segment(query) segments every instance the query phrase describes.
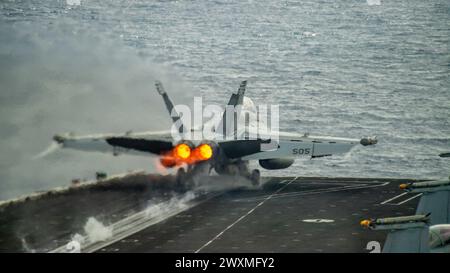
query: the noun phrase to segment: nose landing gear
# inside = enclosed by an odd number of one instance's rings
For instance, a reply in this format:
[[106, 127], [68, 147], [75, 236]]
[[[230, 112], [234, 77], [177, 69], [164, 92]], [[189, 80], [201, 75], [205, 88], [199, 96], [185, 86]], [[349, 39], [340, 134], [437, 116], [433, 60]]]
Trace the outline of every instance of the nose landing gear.
[[251, 174], [250, 179], [251, 181], [253, 186], [259, 186], [260, 184], [260, 171], [258, 169], [254, 169]]

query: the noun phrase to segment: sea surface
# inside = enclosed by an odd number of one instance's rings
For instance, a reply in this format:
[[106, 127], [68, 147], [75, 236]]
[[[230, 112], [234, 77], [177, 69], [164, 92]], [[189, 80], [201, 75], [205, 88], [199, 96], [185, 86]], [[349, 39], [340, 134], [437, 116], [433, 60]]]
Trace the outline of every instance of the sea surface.
[[450, 159], [437, 157], [439, 153], [450, 152], [450, 4], [448, 0], [373, 1], [355, 0], [253, 1], [231, 0], [227, 1], [75, 0], [60, 1], [38, 0], [13, 1], [4, 0], [0, 2], [0, 186], [0, 199], [68, 184], [73, 177], [91, 178], [97, 169], [113, 173], [139, 168], [155, 171], [155, 159], [86, 154], [75, 151], [59, 151], [47, 158], [36, 161], [30, 158], [50, 145], [52, 134], [71, 131], [77, 134], [166, 129], [170, 122], [160, 99], [154, 92], [153, 80], [161, 80], [176, 103], [191, 103], [193, 96], [202, 96], [204, 104], [224, 105], [243, 79], [248, 79], [247, 95], [257, 104], [278, 104], [280, 108], [280, 130], [291, 132], [357, 138], [376, 135], [380, 142], [374, 146], [357, 148], [347, 155], [309, 160], [299, 160], [288, 169], [273, 172], [264, 170], [262, 175], [303, 176], [400, 177], [432, 179], [448, 177], [450, 173]]

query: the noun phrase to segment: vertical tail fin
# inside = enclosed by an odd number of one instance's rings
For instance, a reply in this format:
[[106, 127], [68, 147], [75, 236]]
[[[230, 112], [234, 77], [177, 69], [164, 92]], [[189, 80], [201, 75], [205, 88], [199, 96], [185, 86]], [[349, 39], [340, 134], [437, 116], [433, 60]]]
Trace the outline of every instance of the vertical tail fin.
[[157, 92], [162, 96], [169, 114], [171, 117], [174, 124], [179, 123], [177, 124], [181, 124], [179, 128], [179, 133], [183, 133], [185, 129], [180, 116], [176, 111], [172, 102], [168, 96], [161, 82], [156, 80], [155, 84]]
[[[247, 82], [245, 79], [244, 81], [242, 81], [236, 94], [232, 94], [230, 98], [226, 108], [223, 114], [222, 119], [219, 124], [218, 127], [223, 129], [223, 131], [222, 131], [224, 135], [229, 136], [234, 135], [236, 138], [237, 132], [237, 119], [239, 116], [240, 108], [236, 106], [240, 106], [242, 105], [245, 93]], [[230, 124], [234, 124], [233, 128], [229, 128], [227, 125], [227, 115], [229, 119], [230, 117], [234, 118], [234, 123]], [[232, 106], [233, 111], [233, 115], [232, 117], [228, 110], [227, 109], [231, 110], [230, 106]]]

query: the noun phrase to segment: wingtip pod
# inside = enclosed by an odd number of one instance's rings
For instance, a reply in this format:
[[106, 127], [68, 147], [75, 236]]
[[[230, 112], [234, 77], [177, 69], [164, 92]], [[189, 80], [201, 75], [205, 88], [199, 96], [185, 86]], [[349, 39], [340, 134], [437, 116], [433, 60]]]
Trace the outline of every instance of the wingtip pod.
[[360, 140], [360, 144], [364, 146], [374, 145], [378, 143], [377, 137], [375, 136], [373, 137], [365, 137]]
[[65, 143], [63, 142], [67, 139], [64, 136], [57, 134], [53, 136], [53, 140], [57, 143], [60, 144]]

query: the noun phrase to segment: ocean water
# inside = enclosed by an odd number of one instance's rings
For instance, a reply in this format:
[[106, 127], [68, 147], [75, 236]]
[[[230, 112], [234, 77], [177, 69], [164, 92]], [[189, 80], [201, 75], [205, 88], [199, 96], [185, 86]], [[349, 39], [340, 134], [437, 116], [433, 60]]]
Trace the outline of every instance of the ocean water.
[[439, 153], [450, 151], [450, 2], [446, 0], [420, 1], [307, 0], [303, 1], [200, 1], [89, 0], [39, 1], [5, 1], [0, 2], [0, 60], [2, 145], [0, 199], [28, 192], [66, 184], [70, 177], [91, 175], [97, 168], [115, 172], [137, 167], [152, 170], [152, 160], [80, 154], [64, 151], [40, 163], [32, 162], [27, 158], [48, 146], [50, 137], [61, 130], [91, 133], [97, 131], [121, 132], [130, 129], [162, 129], [170, 124], [158, 97], [153, 95], [153, 79], [162, 79], [176, 103], [186, 103], [195, 95], [202, 95], [205, 103], [225, 104], [242, 79], [249, 79], [247, 94], [257, 104], [280, 104], [280, 129], [284, 131], [356, 138], [376, 135], [380, 142], [375, 146], [359, 147], [347, 155], [309, 160], [299, 160], [290, 168], [274, 172], [264, 171], [264, 175], [441, 178], [450, 175], [450, 160], [438, 157]]

